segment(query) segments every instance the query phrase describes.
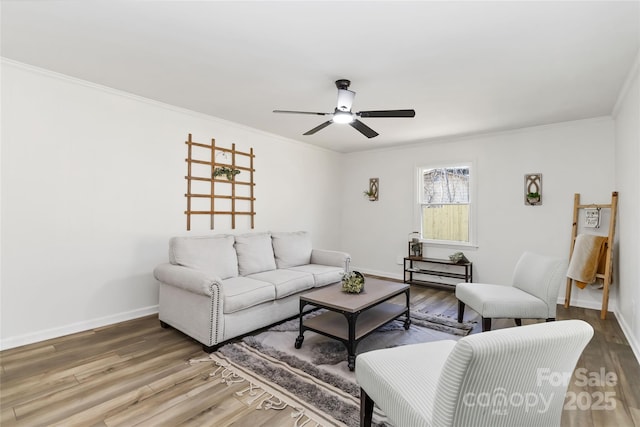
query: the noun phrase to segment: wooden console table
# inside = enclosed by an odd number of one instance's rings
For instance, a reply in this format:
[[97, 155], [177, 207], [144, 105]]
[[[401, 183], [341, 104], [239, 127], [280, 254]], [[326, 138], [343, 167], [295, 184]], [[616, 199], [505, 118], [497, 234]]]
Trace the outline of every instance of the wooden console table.
[[472, 262], [456, 263], [446, 259], [415, 257], [404, 257], [404, 283], [418, 285], [442, 287], [449, 289], [455, 289], [455, 283], [446, 282], [436, 279], [445, 277], [463, 280], [467, 282], [473, 282]]

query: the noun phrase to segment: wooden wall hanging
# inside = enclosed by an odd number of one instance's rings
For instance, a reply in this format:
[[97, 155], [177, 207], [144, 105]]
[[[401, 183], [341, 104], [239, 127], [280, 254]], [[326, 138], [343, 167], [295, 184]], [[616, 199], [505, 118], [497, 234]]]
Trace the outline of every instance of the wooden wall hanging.
[[524, 193], [524, 199], [525, 205], [536, 206], [542, 204], [542, 176], [539, 172], [535, 174], [525, 174]]
[[369, 188], [368, 193], [370, 202], [371, 201], [377, 201], [379, 198], [379, 178], [370, 178], [369, 183]]
[[254, 193], [254, 157], [253, 148], [248, 152], [237, 151], [234, 142], [231, 148], [219, 147], [215, 145], [215, 139], [211, 139], [210, 145], [194, 142], [190, 133], [186, 142], [188, 149], [186, 161], [187, 165], [187, 191], [185, 195], [187, 202], [187, 208], [185, 212], [187, 219], [187, 230], [191, 229], [191, 215], [210, 215], [210, 229], [214, 230], [214, 216], [219, 215], [231, 215], [231, 229], [236, 229], [236, 216], [250, 216], [250, 227], [253, 229], [255, 213], [254, 204], [255, 200]]

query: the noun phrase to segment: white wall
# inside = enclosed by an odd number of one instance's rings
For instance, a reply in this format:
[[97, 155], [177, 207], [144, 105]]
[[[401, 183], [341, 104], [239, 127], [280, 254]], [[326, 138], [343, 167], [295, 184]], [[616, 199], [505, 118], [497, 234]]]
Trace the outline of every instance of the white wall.
[[[167, 260], [168, 237], [186, 233], [185, 207], [186, 139], [190, 132], [196, 141], [207, 142], [213, 137], [218, 145], [230, 147], [232, 142], [241, 150], [255, 149], [256, 230], [309, 230], [316, 246], [339, 250], [339, 194], [342, 184], [338, 153], [252, 130], [248, 128], [8, 61], [2, 61], [2, 170], [1, 327], [2, 349], [147, 314], [157, 311], [157, 285], [151, 273], [156, 264]], [[191, 234], [209, 233], [207, 221], [194, 221]], [[239, 218], [236, 232], [250, 232], [249, 223]], [[230, 231], [224, 225], [214, 232]]]
[[[620, 275], [620, 320], [637, 344], [639, 331], [638, 198], [638, 68], [614, 120], [608, 117], [493, 134], [420, 143], [411, 146], [342, 155], [205, 116], [8, 61], [2, 61], [2, 79], [0, 348], [7, 348], [155, 312], [157, 308], [157, 286], [151, 274], [153, 267], [166, 259], [168, 237], [185, 232], [185, 139], [190, 132], [198, 142], [214, 137], [219, 145], [237, 144], [238, 150], [253, 147], [256, 154], [256, 230], [310, 230], [316, 246], [351, 251], [354, 268], [391, 277], [402, 277], [402, 266], [395, 261], [406, 254], [407, 234], [416, 228], [414, 202], [414, 167], [424, 164], [472, 160], [475, 164], [477, 183], [478, 248], [463, 250], [474, 263], [475, 281], [508, 281], [516, 259], [524, 249], [568, 257], [573, 194], [581, 192], [583, 201], [608, 202], [612, 190], [620, 190]], [[524, 173], [543, 174], [543, 206], [523, 206]], [[599, 291], [574, 291], [574, 305], [600, 308]], [[380, 177], [380, 201], [370, 202], [362, 195], [371, 177]], [[444, 257], [458, 249], [429, 247], [426, 255]], [[195, 221], [192, 234], [210, 233], [203, 221]], [[237, 232], [249, 231], [248, 224], [239, 220]], [[610, 309], [616, 309], [616, 283]], [[230, 232], [226, 225], [215, 232]]]
[[618, 271], [620, 287], [615, 289], [618, 299], [618, 307], [617, 318], [633, 348], [637, 358], [640, 362], [640, 275], [640, 199], [640, 82], [640, 62], [636, 60], [635, 66], [631, 71], [627, 82], [615, 110], [615, 124], [616, 140], [615, 161], [616, 165], [615, 174], [616, 185], [620, 192], [618, 222], [618, 237], [619, 243], [614, 273]]
[[[402, 277], [402, 266], [397, 264], [397, 258], [406, 256], [408, 233], [420, 229], [415, 219], [415, 166], [441, 163], [474, 161], [477, 189], [477, 249], [463, 249], [426, 247], [426, 255], [433, 257], [445, 257], [461, 249], [474, 264], [474, 281], [509, 282], [514, 265], [521, 253], [526, 250], [567, 258], [571, 234], [574, 193], [580, 193], [583, 202], [604, 203], [609, 202], [614, 186], [614, 126], [611, 118], [598, 118], [486, 135], [423, 143], [408, 147], [375, 150], [345, 155], [343, 161], [345, 173], [345, 193], [343, 199], [343, 244], [352, 254], [354, 268], [386, 276]], [[539, 206], [524, 206], [524, 175], [528, 173], [541, 173], [543, 205]], [[595, 290], [573, 291], [572, 302], [576, 305], [600, 308], [601, 293]], [[380, 177], [380, 200], [372, 203], [362, 195], [370, 177]]]

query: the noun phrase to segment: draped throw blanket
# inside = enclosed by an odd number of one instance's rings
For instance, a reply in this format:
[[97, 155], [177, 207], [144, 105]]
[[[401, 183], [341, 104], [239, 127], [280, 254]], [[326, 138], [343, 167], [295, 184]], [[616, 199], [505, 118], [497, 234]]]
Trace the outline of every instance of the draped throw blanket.
[[576, 239], [574, 248], [568, 268], [567, 277], [573, 279], [578, 287], [582, 289], [588, 284], [595, 281], [600, 262], [605, 252], [606, 244], [608, 237], [588, 234], [579, 234]]

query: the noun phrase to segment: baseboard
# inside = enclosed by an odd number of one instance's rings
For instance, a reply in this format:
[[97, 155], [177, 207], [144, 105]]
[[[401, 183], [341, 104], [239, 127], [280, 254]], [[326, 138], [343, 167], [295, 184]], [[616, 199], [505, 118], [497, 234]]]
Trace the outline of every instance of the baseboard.
[[351, 270], [353, 270], [361, 272], [361, 273], [370, 275], [399, 280], [404, 280], [403, 274], [401, 273], [391, 273], [383, 271], [380, 271], [368, 269], [361, 269], [357, 267], [351, 266]]
[[157, 313], [159, 305], [155, 305], [99, 318], [54, 328], [14, 337], [4, 338], [0, 340], [0, 350], [5, 350], [50, 339], [85, 331], [121, 322], [138, 318]]
[[640, 364], [640, 343], [634, 335], [632, 330], [626, 322], [623, 316], [619, 316], [617, 312], [615, 312], [616, 318], [626, 338], [629, 343], [632, 350], [639, 364]]
[[[579, 298], [572, 296], [571, 301], [571, 306], [583, 308], [594, 309], [600, 311], [602, 307], [602, 302], [591, 299], [585, 299]], [[608, 310], [610, 312], [615, 312], [615, 302], [611, 299], [609, 303]], [[557, 300], [557, 305], [564, 305], [565, 300], [565, 296], [559, 296]]]
[[[573, 307], [588, 308], [600, 311], [602, 308], [602, 301], [597, 301], [585, 299], [577, 298], [571, 295], [571, 304]], [[558, 305], [564, 305], [564, 295], [558, 298]], [[611, 306], [609, 306], [609, 311], [613, 311]]]

